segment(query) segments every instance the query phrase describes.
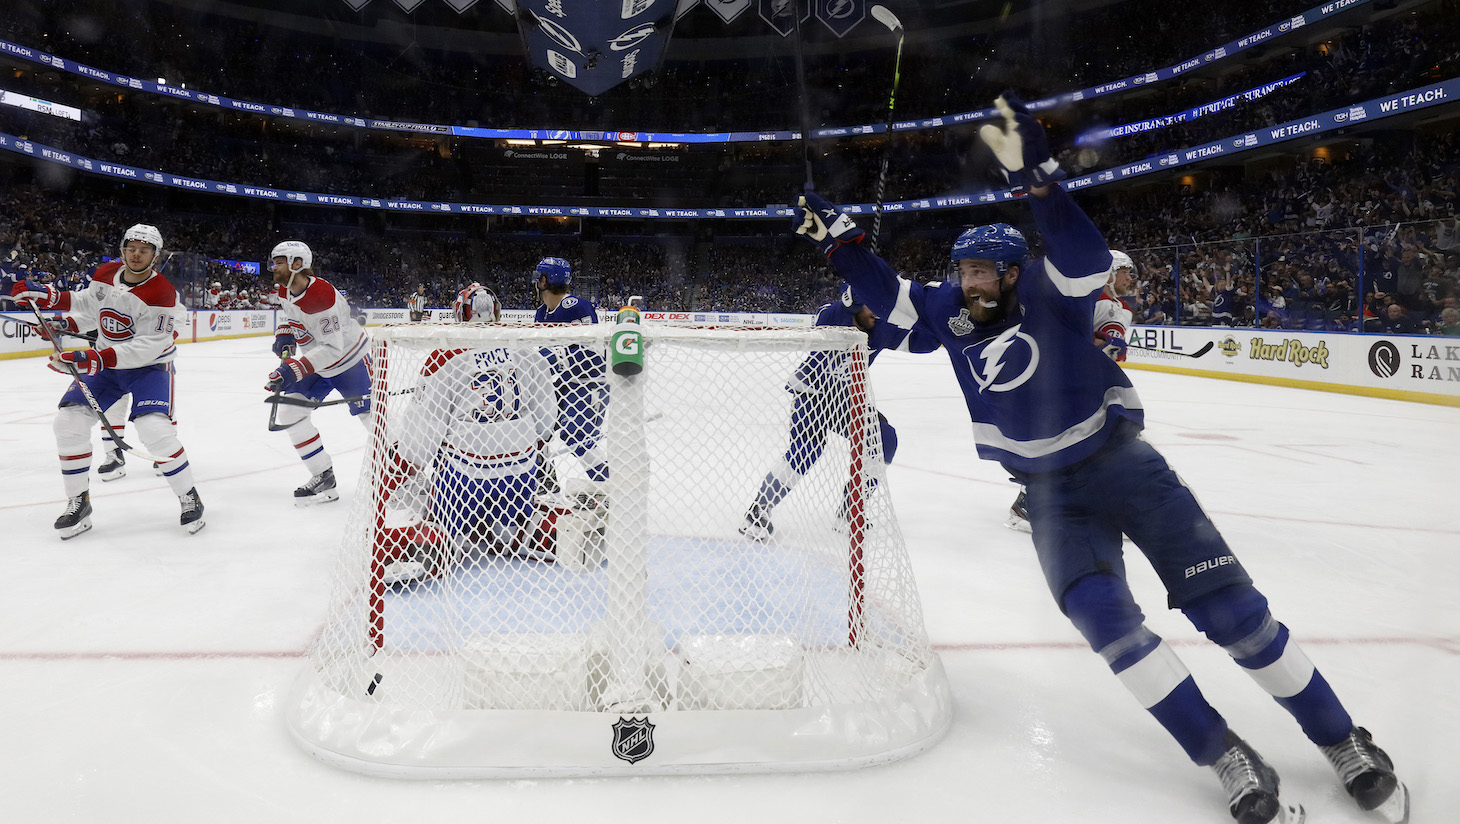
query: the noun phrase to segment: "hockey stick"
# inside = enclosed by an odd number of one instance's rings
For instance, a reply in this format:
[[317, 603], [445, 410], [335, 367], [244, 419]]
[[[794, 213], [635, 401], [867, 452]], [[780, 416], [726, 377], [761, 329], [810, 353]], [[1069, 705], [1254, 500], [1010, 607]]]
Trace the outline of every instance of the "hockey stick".
[[793, 19], [794, 53], [800, 104], [801, 145], [805, 170], [805, 190], [814, 190], [814, 182], [811, 155], [809, 144], [810, 126], [810, 118], [808, 104], [808, 94], [805, 75], [804, 58], [800, 20], [801, 16], [801, 0], [793, 0], [789, 5]]
[[1126, 344], [1128, 348], [1134, 348], [1157, 353], [1173, 355], [1192, 358], [1198, 358], [1202, 356], [1212, 349], [1214, 344], [1209, 341], [1194, 352], [1189, 353], [1158, 348], [1130, 343]]
[[292, 397], [280, 394], [275, 394], [263, 400], [266, 404], [299, 406], [314, 409], [341, 404], [356, 403], [369, 400], [369, 396], [360, 396], [346, 397], [325, 401], [318, 401], [302, 397]]
[[118, 448], [129, 451], [141, 459], [157, 463], [169, 462], [171, 458], [159, 457], [138, 449], [127, 443], [116, 431], [107, 419], [103, 410], [76, 368], [72, 363], [60, 359], [62, 349], [57, 338], [51, 334], [51, 330], [34, 302], [27, 302], [36, 318], [47, 339], [51, 344], [58, 360], [64, 365], [90, 407], [97, 416], [103, 428]]
[[892, 146], [892, 131], [896, 92], [900, 81], [900, 62], [905, 34], [905, 30], [899, 19], [884, 5], [873, 5], [870, 10], [872, 17], [887, 27], [893, 33], [897, 35], [897, 46], [893, 81], [889, 98], [886, 122], [886, 143], [884, 148], [876, 190], [875, 213], [871, 235], [871, 250], [874, 254], [878, 252], [880, 235], [880, 225], [882, 220], [886, 177], [889, 165]]
[[[97, 332], [73, 332], [67, 329], [52, 326], [51, 331], [56, 334], [67, 337], [72, 337], [87, 341], [91, 343], [95, 343], [98, 337]], [[28, 321], [21, 321], [15, 318], [16, 322], [31, 325]], [[5, 298], [8, 299], [6, 294]]]
[[284, 431], [293, 425], [279, 425], [277, 421], [278, 410], [280, 405], [300, 406], [312, 409], [341, 404], [351, 403], [368, 400], [368, 396], [345, 397], [329, 401], [317, 401], [302, 397], [288, 397], [276, 391], [269, 397], [264, 399], [265, 403], [271, 406], [267, 427], [268, 431]]
[[97, 342], [98, 336], [96, 332], [88, 332], [84, 333], [78, 332], [73, 332], [63, 329], [54, 329], [53, 331], [62, 336], [73, 337], [93, 343]]

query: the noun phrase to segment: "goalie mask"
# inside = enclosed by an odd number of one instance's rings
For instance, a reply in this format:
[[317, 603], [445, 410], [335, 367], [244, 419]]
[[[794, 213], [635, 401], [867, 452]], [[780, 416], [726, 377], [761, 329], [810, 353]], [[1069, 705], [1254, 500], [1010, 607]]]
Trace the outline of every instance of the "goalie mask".
[[291, 274], [312, 268], [312, 253], [310, 249], [305, 243], [298, 241], [284, 241], [275, 246], [270, 256], [270, 260], [279, 257], [285, 257], [288, 270]]
[[160, 231], [154, 226], [143, 224], [136, 224], [126, 230], [119, 245], [119, 250], [124, 253], [128, 242], [134, 240], [140, 241], [151, 245], [154, 249], [153, 267], [155, 267], [163, 252], [163, 239]]

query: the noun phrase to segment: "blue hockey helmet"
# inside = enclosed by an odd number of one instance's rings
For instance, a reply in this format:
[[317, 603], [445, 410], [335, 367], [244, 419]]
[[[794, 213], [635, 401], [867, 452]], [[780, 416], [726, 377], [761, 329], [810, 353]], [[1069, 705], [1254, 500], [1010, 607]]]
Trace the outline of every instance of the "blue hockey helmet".
[[860, 312], [864, 305], [858, 296], [855, 295], [850, 284], [843, 282], [840, 298], [840, 302], [847, 312], [854, 316]]
[[545, 257], [537, 264], [534, 271], [537, 275], [546, 277], [547, 283], [552, 286], [566, 286], [571, 283], [572, 275], [571, 266], [567, 260], [557, 257]]
[[961, 233], [951, 248], [951, 260], [955, 263], [964, 258], [994, 261], [1000, 276], [1004, 275], [1010, 265], [1017, 265], [1023, 270], [1028, 253], [1028, 245], [1024, 236], [1017, 228], [1005, 223], [997, 223], [970, 228]]

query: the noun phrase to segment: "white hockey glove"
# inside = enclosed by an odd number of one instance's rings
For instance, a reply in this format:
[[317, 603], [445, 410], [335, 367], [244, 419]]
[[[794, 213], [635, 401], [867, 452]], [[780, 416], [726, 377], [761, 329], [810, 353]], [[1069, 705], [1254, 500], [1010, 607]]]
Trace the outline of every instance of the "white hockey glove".
[[860, 243], [866, 233], [836, 207], [812, 190], [798, 198], [794, 217], [797, 227], [795, 231], [817, 244], [822, 253], [829, 257], [840, 244]]
[[985, 125], [979, 128], [980, 139], [992, 150], [1011, 189], [1016, 194], [1025, 193], [1033, 188], [1046, 186], [1067, 176], [1051, 155], [1044, 129], [1012, 91], [1006, 91], [995, 102], [995, 106], [1004, 118], [1003, 125]]

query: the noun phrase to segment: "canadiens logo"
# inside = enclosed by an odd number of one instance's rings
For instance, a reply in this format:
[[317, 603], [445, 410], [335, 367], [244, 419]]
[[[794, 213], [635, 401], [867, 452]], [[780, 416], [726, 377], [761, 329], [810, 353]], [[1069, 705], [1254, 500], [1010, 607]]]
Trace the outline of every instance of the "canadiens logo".
[[105, 308], [100, 311], [98, 326], [101, 332], [108, 340], [119, 341], [130, 339], [133, 335], [133, 319], [110, 308]]
[[614, 735], [611, 749], [614, 756], [632, 764], [649, 757], [654, 751], [653, 734], [655, 727], [647, 718], [620, 718], [612, 727]]

